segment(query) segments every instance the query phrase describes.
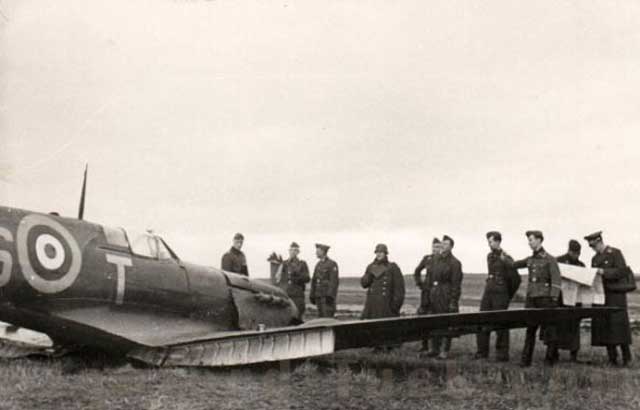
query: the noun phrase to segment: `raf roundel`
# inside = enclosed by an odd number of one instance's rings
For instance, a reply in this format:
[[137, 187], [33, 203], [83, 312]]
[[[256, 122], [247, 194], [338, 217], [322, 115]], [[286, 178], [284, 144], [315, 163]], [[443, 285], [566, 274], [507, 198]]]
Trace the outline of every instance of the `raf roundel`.
[[75, 281], [79, 275], [82, 263], [82, 254], [77, 242], [68, 230], [58, 222], [46, 216], [37, 214], [32, 214], [24, 217], [18, 226], [16, 238], [16, 244], [23, 275], [29, 284], [37, 291], [48, 294], [58, 293], [70, 287]]
[[65, 252], [62, 243], [55, 236], [48, 234], [39, 234], [35, 242], [35, 248], [37, 259], [44, 268], [50, 270], [57, 270], [62, 266], [65, 260]]

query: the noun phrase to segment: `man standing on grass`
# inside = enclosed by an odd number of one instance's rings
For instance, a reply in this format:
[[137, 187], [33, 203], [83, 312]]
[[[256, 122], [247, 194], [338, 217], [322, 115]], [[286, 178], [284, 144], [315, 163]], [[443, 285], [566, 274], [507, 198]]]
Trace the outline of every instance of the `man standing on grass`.
[[[577, 362], [578, 353], [580, 348], [580, 319], [575, 320], [569, 320], [560, 324], [557, 326], [558, 334], [558, 344], [557, 346], [559, 350], [569, 350], [572, 363], [573, 362]], [[576, 266], [585, 267], [585, 264], [579, 260], [581, 252], [581, 246], [579, 242], [571, 238], [568, 245], [568, 249], [567, 253], [557, 258], [558, 263]], [[560, 300], [560, 305], [563, 305], [562, 294]], [[576, 306], [581, 306], [581, 304], [577, 304]]]
[[[375, 258], [373, 262], [368, 265], [364, 274], [361, 279], [361, 286], [367, 290], [364, 308], [361, 317], [363, 319], [373, 319], [400, 316], [400, 311], [404, 302], [405, 292], [405, 285], [403, 276], [399, 267], [396, 263], [388, 261], [388, 247], [384, 244], [378, 244], [374, 249]], [[387, 345], [374, 349], [377, 351], [389, 351], [395, 346]]]
[[310, 299], [311, 304], [316, 305], [318, 310], [318, 316], [322, 318], [326, 317], [333, 318], [335, 314], [337, 293], [339, 282], [338, 264], [327, 256], [330, 246], [322, 244], [316, 244], [316, 254], [319, 259], [315, 267], [313, 277], [311, 284]]
[[[501, 247], [502, 237], [501, 233], [496, 231], [490, 231], [486, 235], [490, 251], [487, 257], [488, 276], [480, 305], [480, 311], [504, 310], [508, 309], [510, 301], [518, 290], [521, 280], [517, 270], [513, 266], [514, 261]], [[509, 329], [496, 331], [496, 360], [505, 362], [509, 360]], [[477, 335], [477, 348], [476, 359], [485, 359], [489, 357], [490, 337], [490, 330], [485, 330]]]
[[[561, 289], [561, 278], [558, 264], [555, 259], [545, 251], [542, 245], [544, 239], [543, 232], [536, 230], [526, 232], [529, 245], [533, 252], [532, 256], [519, 261], [514, 262], [514, 269], [528, 267], [528, 282], [525, 308], [549, 308], [558, 307]], [[552, 366], [557, 359], [557, 331], [555, 326], [546, 325], [542, 327], [542, 338], [547, 344], [545, 363]], [[527, 327], [525, 341], [520, 365], [525, 368], [531, 365], [535, 344], [537, 331], [540, 325]]]
[[[434, 238], [432, 242], [432, 253], [424, 256], [419, 264], [414, 271], [414, 278], [416, 286], [421, 290], [421, 297], [420, 306], [417, 313], [422, 315], [429, 314], [429, 290], [427, 283], [431, 282], [430, 278], [432, 267], [436, 258], [441, 252], [441, 243], [438, 238]], [[421, 351], [429, 351], [429, 338], [423, 339]], [[422, 279], [422, 271], [425, 270], [425, 280]]]
[[632, 338], [627, 307], [627, 297], [625, 291], [615, 291], [615, 283], [625, 279], [629, 269], [622, 253], [619, 249], [604, 244], [601, 231], [588, 235], [584, 238], [595, 253], [592, 259], [592, 267], [598, 268], [597, 273], [602, 276], [605, 294], [605, 306], [619, 307], [623, 310], [601, 318], [592, 318], [592, 346], [606, 346], [610, 365], [617, 365], [618, 355], [617, 347], [619, 346], [622, 354], [623, 365], [628, 366], [632, 360], [630, 348]]
[[[445, 235], [442, 240], [442, 250], [440, 255], [434, 259], [432, 267], [432, 272], [424, 286], [427, 289], [429, 301], [429, 313], [435, 314], [450, 313], [455, 313], [459, 311], [459, 301], [461, 294], [461, 286], [463, 274], [460, 261], [451, 253], [454, 246], [454, 240], [450, 237]], [[427, 355], [431, 357], [436, 356], [440, 359], [447, 359], [451, 344], [451, 338], [446, 336], [431, 336], [432, 349]]]

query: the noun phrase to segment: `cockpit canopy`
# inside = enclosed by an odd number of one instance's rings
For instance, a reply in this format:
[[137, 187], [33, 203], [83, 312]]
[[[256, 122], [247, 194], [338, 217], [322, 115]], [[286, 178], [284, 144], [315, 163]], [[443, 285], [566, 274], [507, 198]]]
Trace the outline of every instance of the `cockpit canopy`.
[[104, 227], [105, 235], [109, 244], [129, 248], [132, 253], [138, 256], [155, 259], [163, 260], [172, 259], [176, 259], [175, 254], [169, 248], [160, 236], [150, 231], [144, 231], [132, 229], [114, 228]]
[[172, 259], [171, 251], [169, 251], [160, 237], [150, 232], [143, 231], [141, 232], [137, 232], [133, 230], [127, 230], [126, 232], [132, 253], [141, 256], [157, 259]]

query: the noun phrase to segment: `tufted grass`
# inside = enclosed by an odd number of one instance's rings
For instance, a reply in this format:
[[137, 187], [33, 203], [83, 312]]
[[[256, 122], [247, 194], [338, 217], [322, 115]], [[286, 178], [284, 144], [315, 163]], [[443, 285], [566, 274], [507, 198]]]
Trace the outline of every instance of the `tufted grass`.
[[640, 409], [640, 365], [634, 363], [631, 368], [605, 368], [606, 356], [602, 350], [588, 347], [588, 335], [583, 335], [583, 349], [579, 358], [586, 363], [568, 363], [566, 351], [562, 355], [563, 361], [553, 369], [541, 365], [543, 350], [538, 345], [532, 368], [522, 369], [517, 366], [517, 358], [523, 339], [522, 332], [514, 330], [512, 340], [512, 361], [507, 364], [490, 361], [474, 361], [475, 339], [467, 335], [454, 341], [450, 359], [445, 361], [423, 358], [418, 352], [419, 343], [406, 344], [389, 353], [373, 353], [368, 349], [351, 350], [324, 357], [292, 363], [286, 362], [265, 366], [217, 370], [190, 368], [158, 369], [137, 369], [127, 365], [108, 366], [103, 370], [83, 366], [73, 374], [65, 373], [70, 358], [51, 360], [21, 360], [0, 362], [0, 409], [252, 409], [257, 408], [280, 409], [586, 409]]

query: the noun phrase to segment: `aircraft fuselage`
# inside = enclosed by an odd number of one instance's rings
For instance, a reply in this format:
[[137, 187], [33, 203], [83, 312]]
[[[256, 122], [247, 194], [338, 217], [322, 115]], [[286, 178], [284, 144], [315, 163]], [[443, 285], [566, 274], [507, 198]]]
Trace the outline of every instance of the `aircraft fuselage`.
[[[171, 329], [176, 339], [214, 332], [254, 329], [260, 325], [267, 327], [286, 326], [296, 322], [297, 313], [294, 304], [281, 289], [215, 268], [183, 262], [169, 249], [161, 238], [147, 232], [134, 239], [124, 229], [107, 227], [85, 221], [0, 206], [0, 319], [16, 325], [51, 334], [51, 328], [46, 324], [59, 319], [80, 322], [88, 326], [150, 344], [166, 342], [162, 332]], [[64, 331], [56, 331], [52, 338], [65, 341]], [[91, 336], [82, 342], [92, 345]]]

